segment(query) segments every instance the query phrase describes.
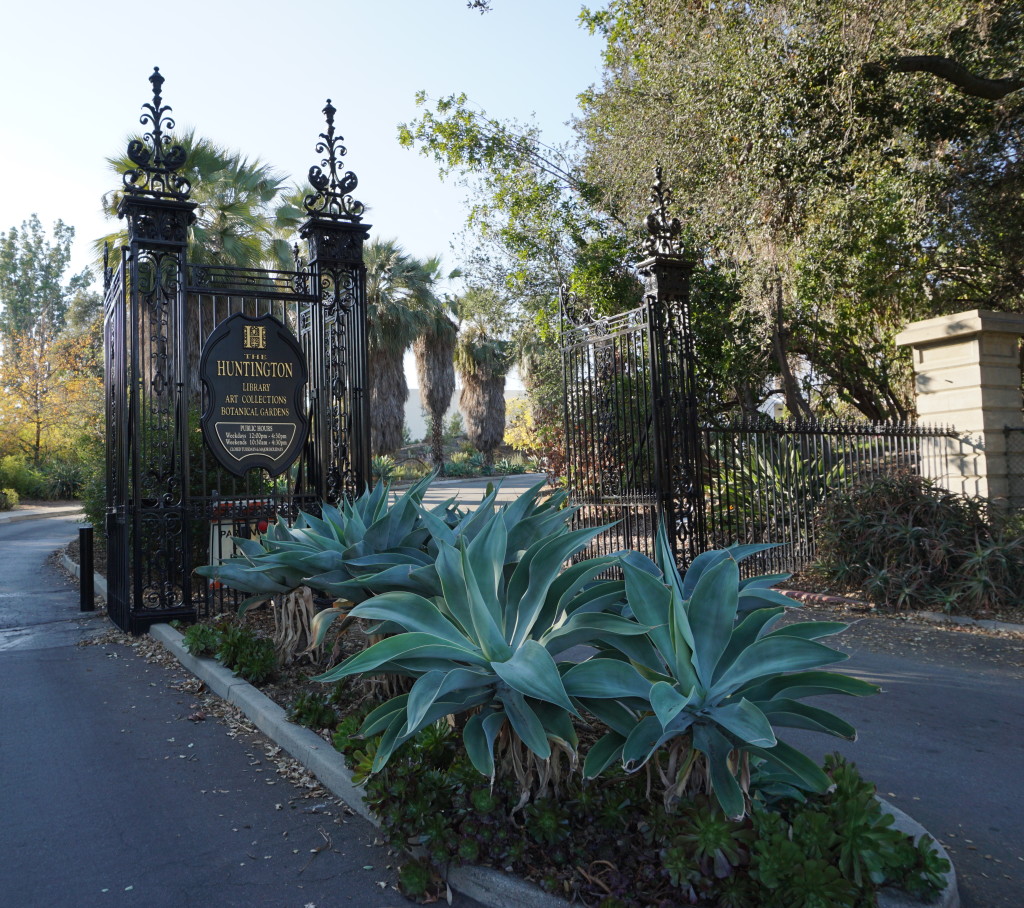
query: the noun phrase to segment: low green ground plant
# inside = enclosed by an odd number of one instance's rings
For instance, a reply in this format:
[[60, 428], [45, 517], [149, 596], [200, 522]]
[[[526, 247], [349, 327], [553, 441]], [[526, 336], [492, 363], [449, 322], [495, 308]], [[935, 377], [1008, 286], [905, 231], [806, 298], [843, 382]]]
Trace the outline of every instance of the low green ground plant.
[[932, 610], [971, 615], [985, 615], [1017, 604], [1024, 584], [1024, 537], [1020, 525], [983, 500], [951, 493], [914, 474], [900, 474], [871, 479], [846, 492], [833, 495], [819, 511], [815, 525], [818, 542], [817, 568], [831, 583], [858, 589], [876, 605], [897, 610]]
[[17, 491], [11, 488], [0, 488], [0, 510], [10, 510], [16, 508], [20, 501], [20, 497]]
[[874, 903], [874, 895], [881, 886], [895, 885], [927, 900], [940, 890], [949, 864], [939, 857], [926, 836], [917, 844], [898, 831], [854, 766], [835, 755], [826, 760], [824, 771], [830, 783], [824, 793], [759, 801], [743, 819], [729, 819], [714, 799], [701, 795], [670, 812], [646, 798], [647, 779], [618, 770], [591, 782], [574, 777], [557, 796], [542, 797], [519, 811], [520, 790], [509, 777], [489, 784], [473, 767], [450, 724], [442, 720], [424, 728], [401, 747], [383, 769], [373, 774], [369, 767], [379, 742], [352, 734], [358, 718], [341, 725], [333, 740], [353, 769], [365, 779], [367, 801], [379, 817], [384, 835], [394, 847], [420, 846], [427, 858], [408, 864], [403, 889], [412, 897], [430, 896], [440, 869], [452, 863], [485, 863], [532, 879], [548, 890], [586, 904], [734, 906], [738, 908], [859, 908]]
[[316, 730], [326, 728], [332, 729], [339, 723], [339, 715], [322, 694], [316, 691], [303, 691], [294, 700], [289, 710], [289, 718], [296, 723]]
[[212, 625], [202, 623], [197, 623], [188, 627], [183, 634], [183, 646], [192, 656], [214, 656], [220, 648], [222, 636], [222, 632]]

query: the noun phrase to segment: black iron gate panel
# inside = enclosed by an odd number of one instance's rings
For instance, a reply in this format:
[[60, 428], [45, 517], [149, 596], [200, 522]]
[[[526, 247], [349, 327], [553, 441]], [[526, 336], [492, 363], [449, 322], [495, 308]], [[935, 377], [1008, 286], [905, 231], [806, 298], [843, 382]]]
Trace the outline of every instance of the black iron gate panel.
[[[301, 230], [309, 245], [309, 265], [297, 258], [292, 271], [188, 263], [188, 230], [195, 218], [188, 182], [177, 171], [185, 162], [185, 153], [161, 132], [172, 125], [160, 100], [162, 76], [153, 72], [154, 98], [142, 118], [152, 131], [129, 145], [128, 156], [139, 168], [125, 173], [119, 215], [127, 219], [129, 242], [117, 273], [106, 272], [105, 338], [107, 433], [107, 526], [111, 616], [122, 629], [138, 632], [169, 618], [191, 619], [237, 606], [238, 594], [193, 575], [196, 567], [233, 554], [233, 537], [251, 537], [277, 518], [292, 520], [300, 509], [316, 512], [320, 505], [359, 492], [370, 479], [369, 438], [365, 400], [366, 373], [365, 290], [362, 245], [370, 227], [361, 223], [362, 206], [348, 195], [357, 182], [351, 173], [340, 174], [332, 105], [325, 107], [328, 127], [316, 149], [328, 157], [308, 177], [316, 191], [305, 200], [310, 217]], [[222, 321], [237, 314], [273, 317], [297, 338], [309, 376], [302, 403], [309, 416], [309, 431], [298, 458], [277, 475], [256, 468], [238, 475], [220, 464], [202, 437], [201, 416], [207, 403], [198, 365], [205, 342]]]
[[649, 552], [659, 504], [651, 383], [652, 363], [647, 305], [621, 315], [600, 319], [578, 309], [572, 296], [562, 291], [562, 351], [565, 394], [566, 470], [573, 504], [579, 507], [577, 523], [583, 527], [615, 523], [614, 529], [596, 539], [592, 551], [603, 554], [625, 548]]
[[106, 425], [106, 514], [108, 614], [119, 627], [127, 627], [131, 599], [127, 511], [127, 488], [129, 464], [128, 388], [126, 318], [127, 310], [126, 287], [126, 249], [115, 272], [106, 274], [104, 314], [105, 403]]
[[566, 459], [571, 502], [580, 508], [576, 520], [587, 527], [615, 523], [614, 527], [596, 539], [592, 550], [605, 553], [628, 547], [651, 555], [658, 521], [663, 520], [676, 560], [683, 566], [707, 547], [696, 400], [694, 348], [690, 324], [689, 297], [691, 265], [679, 242], [680, 224], [666, 211], [671, 198], [658, 167], [650, 198], [654, 210], [645, 222], [649, 235], [645, 249], [648, 256], [637, 268], [646, 285], [642, 306], [626, 313], [600, 318], [563, 290], [560, 299]]

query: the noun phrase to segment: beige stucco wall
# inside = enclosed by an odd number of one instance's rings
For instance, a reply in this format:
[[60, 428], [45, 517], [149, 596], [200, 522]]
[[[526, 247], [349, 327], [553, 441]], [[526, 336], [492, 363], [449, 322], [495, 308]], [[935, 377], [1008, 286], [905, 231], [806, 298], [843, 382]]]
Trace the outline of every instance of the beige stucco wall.
[[1005, 427], [1023, 427], [1019, 338], [1024, 335], [1024, 315], [978, 310], [914, 322], [896, 337], [896, 345], [912, 347], [918, 415], [922, 422], [951, 425], [966, 438], [963, 446], [951, 439], [936, 439], [931, 443], [938, 449], [925, 456], [929, 476], [954, 491], [1004, 500], [1009, 496]]

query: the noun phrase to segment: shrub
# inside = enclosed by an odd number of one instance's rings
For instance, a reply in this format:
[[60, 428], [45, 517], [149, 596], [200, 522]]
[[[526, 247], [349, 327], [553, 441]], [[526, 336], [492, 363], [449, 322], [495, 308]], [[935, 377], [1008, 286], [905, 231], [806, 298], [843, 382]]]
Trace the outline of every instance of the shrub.
[[603, 633], [597, 643], [604, 653], [569, 668], [564, 674], [565, 691], [611, 729], [588, 753], [583, 773], [593, 778], [617, 761], [629, 773], [650, 765], [661, 786], [666, 811], [699, 793], [710, 793], [730, 818], [747, 814], [762, 778], [777, 786], [781, 780], [794, 791], [825, 791], [829, 781], [812, 760], [777, 737], [776, 728], [809, 729], [854, 740], [855, 729], [829, 711], [799, 702], [805, 697], [826, 694], [869, 695], [879, 688], [845, 675], [819, 670], [849, 657], [819, 641], [846, 628], [843, 623], [814, 621], [778, 625], [790, 600], [770, 588], [778, 576], [740, 580], [738, 562], [769, 547], [762, 545], [739, 546], [697, 555], [683, 577], [678, 572], [663, 523], [657, 531], [657, 564], [635, 553], [622, 559], [626, 602], [635, 628]]
[[997, 519], [987, 502], [948, 492], [913, 474], [902, 474], [872, 479], [847, 492], [834, 495], [820, 510], [817, 517], [818, 567], [832, 582], [861, 589], [875, 604], [896, 609], [932, 609], [970, 614], [989, 612], [1016, 602], [1024, 579], [1024, 541], [1009, 522]]
[[82, 491], [87, 479], [87, 470], [83, 464], [70, 461], [60, 460], [48, 464], [43, 472], [46, 485], [47, 498], [61, 500], [78, 498]]
[[16, 508], [20, 501], [20, 497], [15, 489], [7, 488], [0, 488], [0, 510], [10, 510]]
[[371, 458], [371, 472], [373, 477], [376, 482], [385, 483], [389, 483], [394, 476], [396, 468], [396, 463], [393, 457], [389, 455], [382, 455]]
[[436, 568], [439, 594], [429, 599], [411, 592], [385, 592], [352, 609], [351, 615], [399, 626], [405, 631], [382, 640], [316, 679], [329, 682], [357, 674], [387, 672], [415, 679], [409, 693], [391, 699], [368, 715], [360, 732], [366, 736], [384, 731], [369, 771], [380, 772], [397, 747], [444, 716], [466, 714], [462, 737], [473, 766], [486, 776], [514, 775], [522, 792], [535, 796], [559, 781], [562, 755], [575, 767], [578, 741], [569, 716], [577, 713], [562, 684], [561, 671], [553, 656], [602, 632], [612, 633], [631, 622], [618, 616], [591, 614], [621, 597], [621, 581], [590, 582], [616, 559], [612, 555], [580, 562], [562, 571], [564, 563], [579, 553], [605, 528], [587, 529], [538, 539], [504, 570], [519, 546], [510, 544], [521, 522], [506, 527], [506, 512], [498, 510], [474, 538], [440, 539]]
[[0, 488], [10, 488], [14, 490], [23, 498], [47, 498], [47, 481], [41, 472], [27, 464], [24, 455], [8, 455], [0, 459]]
[[496, 462], [493, 468], [493, 472], [500, 475], [517, 475], [526, 472], [527, 466], [525, 461], [520, 455], [512, 458], [504, 458]]

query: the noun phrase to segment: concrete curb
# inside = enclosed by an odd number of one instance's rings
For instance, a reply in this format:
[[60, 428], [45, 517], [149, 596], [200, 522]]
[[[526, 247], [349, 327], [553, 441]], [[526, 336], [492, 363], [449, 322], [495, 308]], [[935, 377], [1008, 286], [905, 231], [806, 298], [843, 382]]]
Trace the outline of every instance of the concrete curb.
[[41, 511], [37, 510], [0, 512], [0, 524], [12, 523], [33, 520], [66, 517], [75, 517], [84, 515], [82, 508], [78, 506], [60, 507]]
[[987, 619], [976, 619], [964, 616], [949, 615], [939, 612], [923, 611], [909, 613], [914, 617], [926, 622], [940, 625], [969, 626], [974, 626], [990, 630], [1013, 632], [1024, 632], [1024, 625], [1016, 623], [998, 621]]
[[[213, 693], [235, 705], [265, 734], [309, 770], [333, 793], [374, 825], [378, 823], [363, 800], [361, 791], [355, 784], [341, 754], [311, 730], [289, 722], [282, 708], [214, 659], [193, 656], [183, 647], [181, 634], [169, 625], [157, 624], [150, 628], [150, 634], [165, 645], [184, 667], [205, 683]], [[528, 882], [510, 876], [492, 868], [462, 865], [449, 867], [446, 880], [453, 889], [486, 905], [499, 908], [514, 904], [518, 908], [565, 908], [569, 903]], [[897, 819], [893, 826], [917, 839], [927, 831], [904, 812], [880, 799], [884, 809]], [[878, 897], [879, 908], [919, 908], [926, 904], [901, 892], [882, 890]], [[946, 888], [936, 901], [927, 903], [932, 908], [960, 908], [955, 872], [950, 861], [951, 870], [946, 876]], [[945, 859], [950, 857], [936, 840], [936, 847]]]
[[[61, 554], [62, 566], [77, 578], [80, 579], [81, 573], [80, 566], [75, 562], [62, 549]], [[106, 601], [108, 597], [108, 592], [106, 580], [101, 574], [93, 573], [94, 587], [94, 591]]]

